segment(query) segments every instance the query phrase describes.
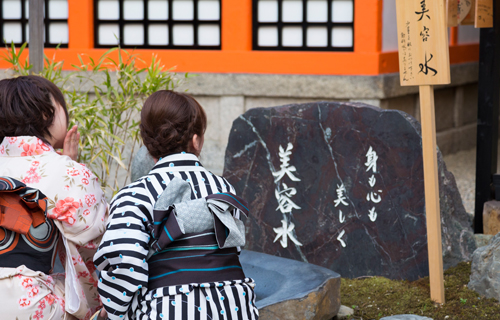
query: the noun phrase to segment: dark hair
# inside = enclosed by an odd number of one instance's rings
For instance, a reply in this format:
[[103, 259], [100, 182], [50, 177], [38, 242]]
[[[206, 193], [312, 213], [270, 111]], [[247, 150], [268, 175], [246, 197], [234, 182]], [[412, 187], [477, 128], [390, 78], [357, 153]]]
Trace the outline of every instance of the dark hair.
[[13, 78], [0, 80], [0, 143], [5, 137], [12, 136], [35, 136], [48, 144], [46, 137], [53, 137], [48, 130], [54, 120], [55, 109], [54, 100], [63, 107], [68, 122], [68, 114], [65, 101], [62, 93], [57, 86], [47, 79], [37, 76], [30, 75]]
[[168, 90], [160, 90], [149, 96], [145, 102], [141, 112], [141, 119], [140, 130], [143, 142], [149, 152], [154, 158], [158, 159], [167, 155], [177, 153], [184, 151], [193, 152], [190, 142], [194, 135], [203, 136], [206, 128], [207, 121], [205, 112], [198, 102], [188, 94], [175, 92]]

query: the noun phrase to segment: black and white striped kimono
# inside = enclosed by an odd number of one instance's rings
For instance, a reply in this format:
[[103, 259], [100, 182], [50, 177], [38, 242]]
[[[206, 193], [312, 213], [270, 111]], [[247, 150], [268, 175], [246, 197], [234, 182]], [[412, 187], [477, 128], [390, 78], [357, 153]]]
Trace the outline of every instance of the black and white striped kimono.
[[[147, 229], [147, 223], [153, 221], [153, 210], [157, 200], [174, 177], [178, 177], [190, 184], [192, 191], [191, 199], [199, 199], [215, 193], [235, 192], [233, 188], [224, 178], [214, 175], [204, 168], [195, 155], [185, 152], [161, 158], [148, 175], [137, 180], [121, 190], [113, 199], [110, 210], [111, 214], [108, 226], [98, 250], [94, 257], [94, 263], [101, 272], [98, 287], [99, 294], [110, 319], [114, 320], [131, 319], [170, 319], [174, 320], [187, 319], [228, 319], [258, 319], [258, 311], [255, 305], [254, 284], [253, 280], [245, 277], [215, 282], [195, 283], [184, 283], [148, 290], [148, 283], [150, 270], [147, 259], [151, 237]], [[188, 265], [192, 252], [187, 252], [183, 257], [174, 259], [184, 259]], [[204, 253], [199, 251], [192, 251], [198, 261]]]

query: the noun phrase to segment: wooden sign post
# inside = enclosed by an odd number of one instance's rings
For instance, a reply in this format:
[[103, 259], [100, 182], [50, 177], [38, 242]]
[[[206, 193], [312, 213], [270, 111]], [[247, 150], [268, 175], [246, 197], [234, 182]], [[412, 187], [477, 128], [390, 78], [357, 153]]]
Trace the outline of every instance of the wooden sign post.
[[439, 303], [445, 303], [443, 273], [443, 266], [439, 193], [435, 121], [434, 94], [433, 85], [450, 84], [450, 74], [449, 53], [445, 1], [441, 0], [396, 0], [400, 74], [400, 81], [402, 86], [419, 85], [424, 174], [427, 232], [431, 299]]
[[459, 20], [461, 20], [460, 24], [463, 25], [474, 25], [474, 21], [476, 14], [475, 15], [476, 5], [476, 0], [468, 0], [468, 3], [470, 3], [470, 9], [467, 15], [462, 19]]
[[472, 4], [471, 0], [458, 0], [458, 4], [457, 2], [458, 8], [458, 22], [460, 25], [465, 18], [466, 18], [470, 11], [472, 6]]
[[447, 12], [447, 26], [450, 27], [454, 27], [458, 25], [458, 4], [457, 0], [446, 0]]
[[493, 0], [476, 0], [475, 21], [475, 28], [492, 28], [493, 26]]

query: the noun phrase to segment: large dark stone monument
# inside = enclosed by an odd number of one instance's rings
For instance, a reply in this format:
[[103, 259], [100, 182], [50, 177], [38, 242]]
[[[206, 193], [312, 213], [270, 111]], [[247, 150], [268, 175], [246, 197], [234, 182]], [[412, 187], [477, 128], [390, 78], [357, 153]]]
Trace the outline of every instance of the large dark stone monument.
[[[422, 156], [420, 126], [412, 117], [400, 111], [384, 110], [363, 104], [349, 103], [320, 102], [316, 103], [249, 110], [233, 122], [225, 158], [224, 176], [235, 188], [237, 193], [249, 202], [251, 215], [247, 222], [247, 249], [316, 264], [338, 272], [344, 277], [378, 275], [390, 278], [412, 280], [428, 275], [428, 265]], [[439, 151], [439, 162], [444, 266], [448, 267], [469, 259], [475, 247], [470, 220], [464, 209], [452, 174], [447, 171]]]

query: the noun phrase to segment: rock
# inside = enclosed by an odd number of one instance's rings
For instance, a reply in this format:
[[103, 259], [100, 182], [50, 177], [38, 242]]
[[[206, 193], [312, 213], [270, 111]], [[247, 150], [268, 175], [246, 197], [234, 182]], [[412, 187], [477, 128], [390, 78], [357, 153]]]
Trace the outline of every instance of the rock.
[[416, 315], [406, 314], [404, 315], [398, 315], [386, 317], [381, 318], [380, 320], [433, 320], [433, 319], [426, 317]]
[[475, 235], [476, 244], [477, 248], [487, 245], [493, 237], [495, 235], [481, 234], [475, 234], [474, 237]]
[[354, 311], [353, 309], [343, 305], [342, 304], [337, 314], [332, 320], [346, 320], [350, 319], [350, 316], [354, 315]]
[[340, 306], [340, 275], [328, 269], [313, 265], [256, 252], [243, 250], [240, 256], [240, 260], [246, 276], [254, 279], [256, 283], [255, 291], [257, 299], [256, 304], [259, 310], [259, 320], [276, 320], [280, 319], [295, 320], [322, 320], [331, 319], [338, 313]]
[[484, 204], [483, 213], [483, 230], [484, 234], [495, 235], [500, 232], [500, 201], [489, 201]]
[[445, 270], [451, 267], [456, 266], [459, 262], [471, 260], [473, 252], [477, 248], [472, 225], [471, 216], [466, 212], [453, 174], [446, 169], [446, 165], [441, 154], [438, 149], [438, 164], [440, 197], [440, 206], [442, 226], [442, 240], [443, 266]]
[[[247, 221], [247, 249], [316, 264], [338, 272], [345, 277], [376, 275], [396, 279], [414, 280], [428, 275], [428, 265], [422, 156], [420, 127], [415, 119], [400, 111], [381, 109], [358, 103], [319, 102], [315, 103], [268, 108], [251, 109], [233, 122], [225, 158], [224, 176], [235, 188], [237, 193], [250, 203], [251, 215]], [[447, 169], [438, 151], [442, 221], [442, 238], [444, 266], [449, 267], [470, 258], [475, 246], [470, 219], [464, 209], [453, 175]]]
[[142, 146], [136, 154], [132, 162], [131, 169], [131, 181], [135, 181], [140, 178], [148, 174], [150, 170], [155, 166], [155, 162], [152, 156], [150, 155], [145, 146]]
[[470, 281], [468, 285], [469, 288], [488, 298], [493, 298], [500, 301], [500, 233], [494, 236], [488, 245], [479, 248], [474, 252], [472, 261]]

